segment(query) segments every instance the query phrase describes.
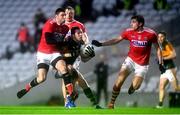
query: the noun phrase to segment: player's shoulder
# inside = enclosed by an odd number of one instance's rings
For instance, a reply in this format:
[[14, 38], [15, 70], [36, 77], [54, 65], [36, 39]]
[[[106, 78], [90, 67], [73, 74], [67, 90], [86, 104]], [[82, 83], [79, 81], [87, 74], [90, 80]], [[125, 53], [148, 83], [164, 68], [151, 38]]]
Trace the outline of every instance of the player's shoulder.
[[73, 21], [74, 25], [78, 25], [82, 27], [84, 27], [84, 24], [76, 20]]
[[55, 22], [55, 20], [53, 19], [49, 19], [48, 18], [47, 23], [52, 24], [56, 23]]
[[73, 21], [76, 23], [81, 25], [85, 25], [79, 21], [75, 20]]
[[131, 28], [127, 28], [123, 31], [130, 32], [134, 30]]
[[172, 42], [171, 44], [168, 40], [167, 42], [168, 43], [164, 44], [170, 47], [173, 47]]
[[126, 34], [128, 34], [133, 32], [134, 30], [131, 28], [127, 28], [121, 33]]
[[56, 24], [55, 20], [53, 19], [48, 19], [45, 23], [45, 25], [52, 25]]
[[156, 36], [156, 32], [152, 29], [147, 27], [144, 27], [144, 31], [151, 34], [155, 34]]

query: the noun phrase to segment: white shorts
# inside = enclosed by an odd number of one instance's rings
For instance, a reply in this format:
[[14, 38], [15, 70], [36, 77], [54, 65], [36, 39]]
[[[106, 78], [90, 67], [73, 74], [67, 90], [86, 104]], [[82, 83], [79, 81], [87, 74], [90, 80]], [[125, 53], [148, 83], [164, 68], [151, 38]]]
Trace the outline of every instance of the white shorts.
[[174, 80], [174, 76], [171, 70], [169, 69], [168, 69], [165, 71], [166, 72], [160, 75], [160, 80], [162, 78], [166, 78], [167, 79], [171, 82]]
[[82, 57], [78, 56], [73, 64], [73, 68], [77, 70], [79, 70], [80, 66], [81, 58]]
[[136, 63], [129, 57], [127, 57], [123, 63], [121, 68], [127, 69], [131, 72], [134, 72], [135, 76], [139, 76], [144, 78], [146, 75], [148, 71], [149, 65], [145, 65], [143, 66]]
[[52, 61], [58, 57], [63, 56], [59, 53], [56, 53], [48, 54], [40, 52], [37, 52], [37, 65], [41, 63], [43, 63], [49, 65], [50, 65]]

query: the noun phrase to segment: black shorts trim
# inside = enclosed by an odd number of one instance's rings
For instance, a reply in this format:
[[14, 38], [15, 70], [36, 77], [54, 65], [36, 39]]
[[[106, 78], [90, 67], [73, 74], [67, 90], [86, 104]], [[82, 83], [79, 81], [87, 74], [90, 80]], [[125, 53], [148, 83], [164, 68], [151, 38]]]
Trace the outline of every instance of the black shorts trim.
[[55, 69], [56, 67], [55, 68], [56, 64], [59, 60], [63, 60], [64, 58], [61, 56], [60, 56], [56, 58], [51, 62], [51, 64]]
[[171, 59], [167, 60], [163, 60], [165, 68], [167, 69], [171, 69], [176, 67], [176, 66], [173, 60]]
[[49, 65], [48, 65], [44, 63], [41, 63], [37, 65], [38, 69], [42, 68], [47, 70], [48, 72], [49, 68]]

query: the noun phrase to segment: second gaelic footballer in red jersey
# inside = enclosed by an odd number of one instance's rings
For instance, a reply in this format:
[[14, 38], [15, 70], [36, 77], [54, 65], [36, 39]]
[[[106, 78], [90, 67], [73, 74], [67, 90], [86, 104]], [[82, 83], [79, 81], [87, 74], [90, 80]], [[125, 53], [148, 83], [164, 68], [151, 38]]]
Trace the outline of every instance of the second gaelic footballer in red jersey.
[[83, 32], [83, 40], [85, 44], [88, 44], [89, 42], [88, 35], [87, 37], [86, 29], [84, 25], [85, 24], [83, 24], [80, 22], [74, 19], [74, 16], [75, 12], [73, 8], [69, 6], [66, 8], [65, 9], [66, 16], [65, 20], [65, 24], [70, 28], [68, 29], [72, 29], [72, 27], [79, 27]]
[[152, 44], [154, 44], [155, 48], [156, 48], [157, 52], [158, 59], [160, 64], [162, 64], [162, 58], [160, 49], [157, 41], [157, 37], [156, 33], [152, 30], [144, 27], [144, 17], [140, 15], [136, 15], [131, 17], [131, 21], [130, 24], [131, 28], [125, 30], [119, 37], [106, 41], [102, 43], [96, 40], [93, 40], [92, 43], [93, 44], [96, 46], [106, 46], [116, 44], [122, 41], [123, 40], [129, 40], [130, 44], [130, 48], [128, 54], [128, 55], [121, 67], [118, 77], [113, 87], [112, 96], [110, 102], [108, 106], [110, 108], [114, 108], [115, 101], [120, 92], [122, 86], [127, 77], [131, 74], [130, 73], [134, 72], [134, 76], [130, 87], [128, 91], [129, 95], [130, 94], [134, 93], [135, 90], [139, 89], [144, 78], [148, 70], [149, 64], [150, 53]]

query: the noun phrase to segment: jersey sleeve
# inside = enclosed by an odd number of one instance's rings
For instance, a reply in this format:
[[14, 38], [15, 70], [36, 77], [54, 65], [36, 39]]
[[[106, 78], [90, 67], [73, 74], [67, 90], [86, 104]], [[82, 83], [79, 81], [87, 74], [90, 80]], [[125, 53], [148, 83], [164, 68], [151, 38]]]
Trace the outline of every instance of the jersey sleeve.
[[53, 23], [49, 22], [47, 22], [44, 26], [44, 32], [48, 32], [52, 33], [53, 31]]
[[174, 48], [173, 47], [171, 43], [168, 43], [167, 48], [168, 51], [172, 52]]
[[170, 55], [170, 54], [174, 49], [171, 43], [169, 43], [165, 45], [165, 48], [162, 52], [163, 57], [165, 57], [169, 55]]
[[154, 32], [152, 35], [152, 43], [157, 43], [158, 42], [157, 38], [157, 34]]
[[120, 36], [124, 39], [128, 40], [128, 31], [124, 30], [121, 34], [120, 32]]

